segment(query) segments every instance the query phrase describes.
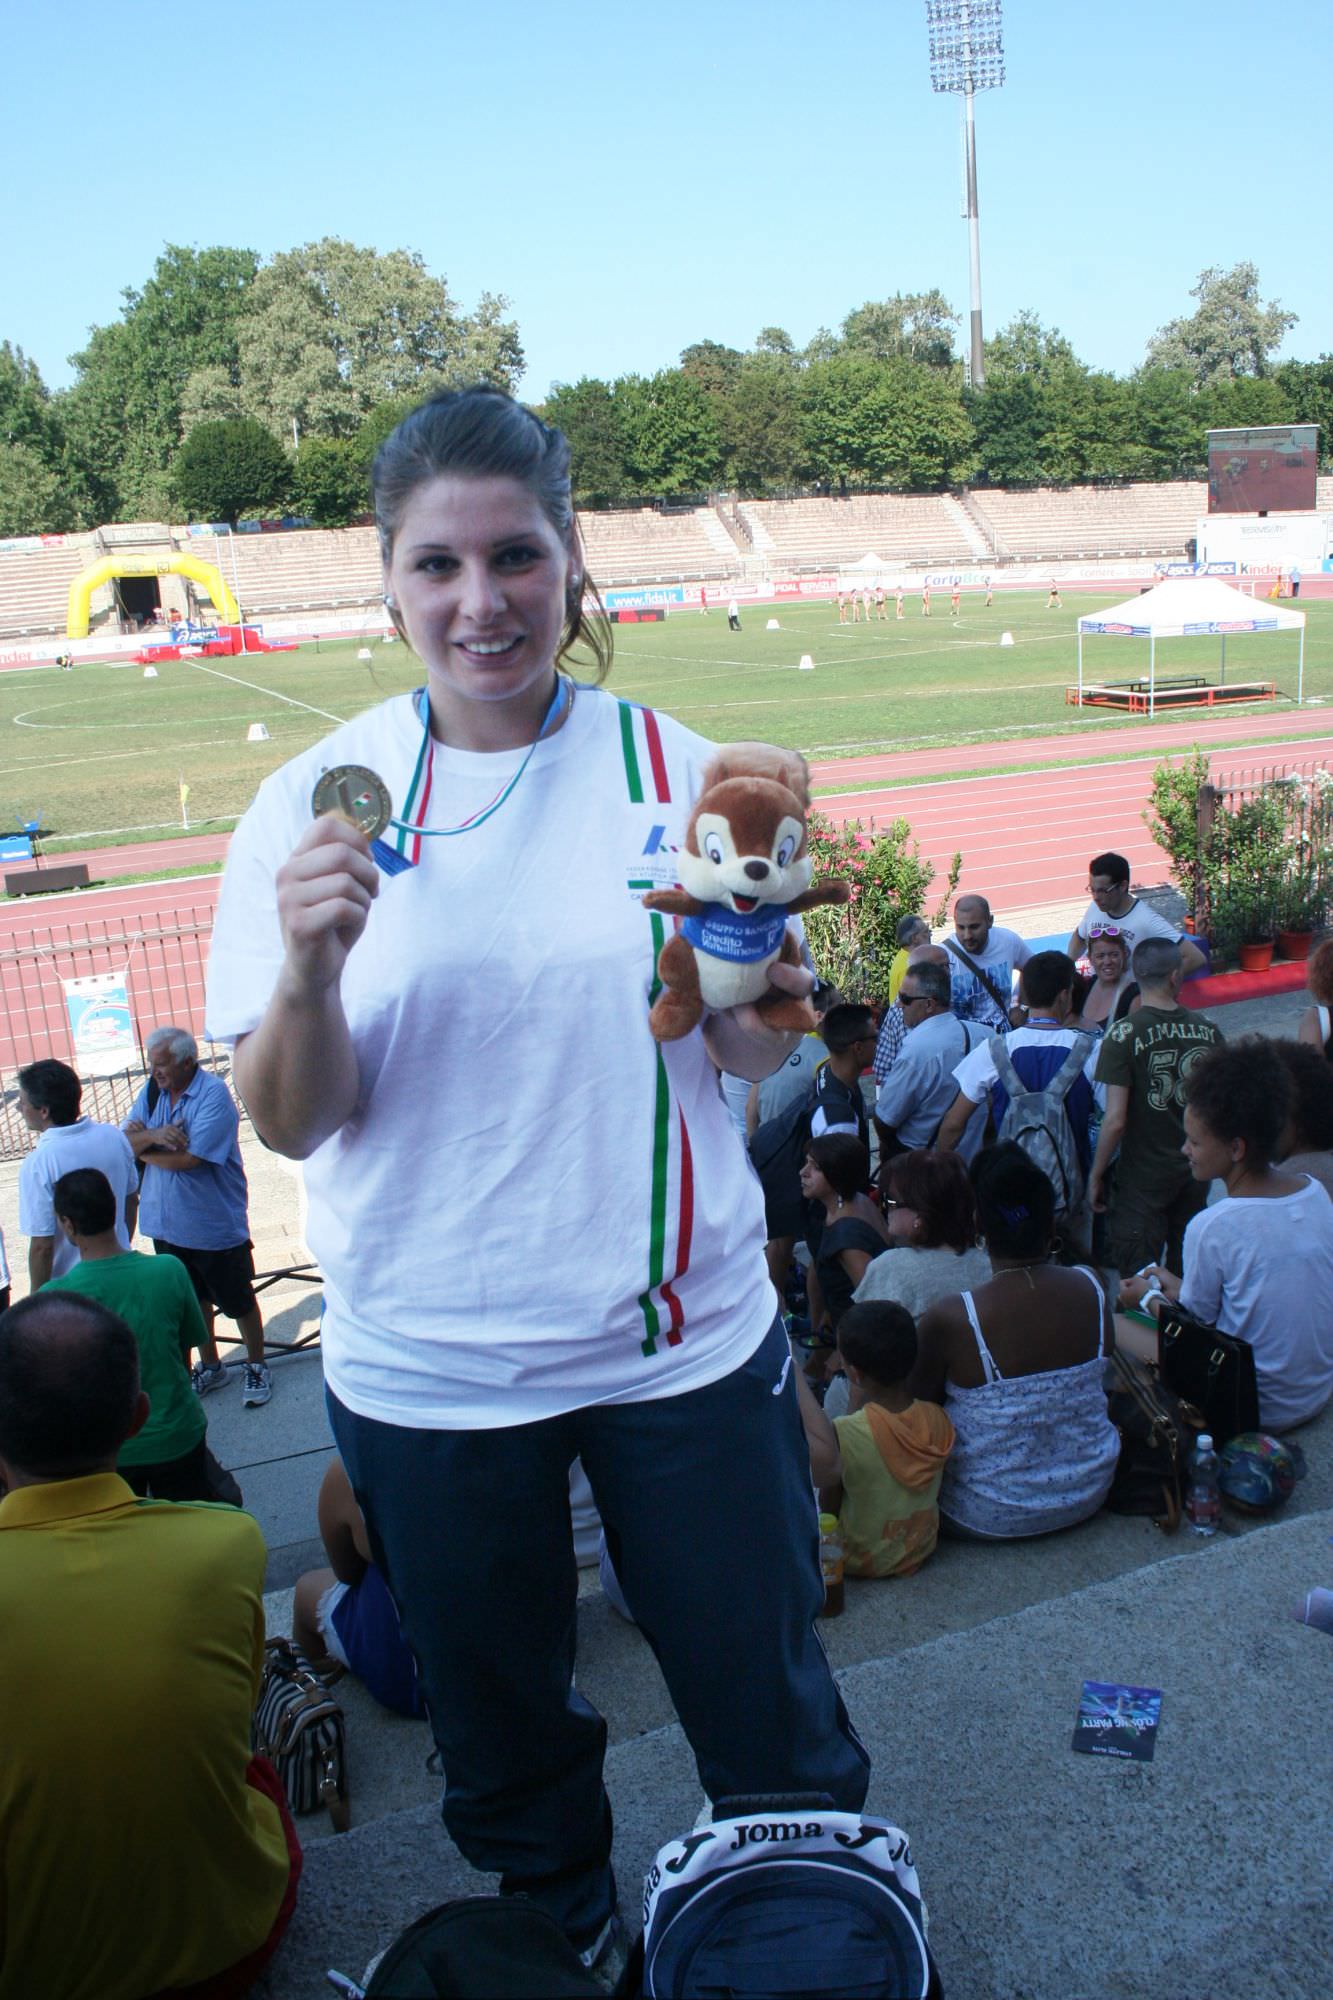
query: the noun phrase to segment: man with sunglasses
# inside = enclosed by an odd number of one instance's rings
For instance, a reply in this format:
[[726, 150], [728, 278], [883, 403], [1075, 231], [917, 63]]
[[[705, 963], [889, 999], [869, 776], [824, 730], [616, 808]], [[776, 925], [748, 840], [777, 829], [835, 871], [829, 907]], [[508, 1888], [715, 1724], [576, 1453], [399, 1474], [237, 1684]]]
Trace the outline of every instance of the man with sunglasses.
[[[978, 1023], [961, 1021], [952, 1012], [950, 975], [947, 964], [917, 961], [907, 966], [897, 998], [907, 1029], [900, 1055], [877, 1097], [874, 1113], [882, 1160], [899, 1151], [932, 1146], [941, 1121], [958, 1096], [954, 1070], [975, 1046], [990, 1039], [991, 1029]], [[969, 1163], [982, 1142], [986, 1120], [985, 1105], [978, 1105], [957, 1146], [964, 1160]]]
[[1125, 940], [1127, 955], [1131, 957], [1136, 945], [1149, 937], [1159, 937], [1181, 946], [1181, 972], [1183, 979], [1206, 964], [1203, 953], [1180, 929], [1130, 892], [1131, 869], [1126, 857], [1111, 851], [1092, 857], [1088, 866], [1091, 903], [1069, 941], [1068, 953], [1076, 961], [1083, 956], [1094, 936], [1119, 936]]

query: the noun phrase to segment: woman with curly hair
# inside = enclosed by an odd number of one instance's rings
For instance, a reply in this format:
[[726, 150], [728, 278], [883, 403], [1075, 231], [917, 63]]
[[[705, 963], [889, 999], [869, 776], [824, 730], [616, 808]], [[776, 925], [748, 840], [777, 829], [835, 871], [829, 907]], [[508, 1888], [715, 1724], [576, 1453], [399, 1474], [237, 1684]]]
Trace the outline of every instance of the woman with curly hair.
[[[1197, 1063], [1186, 1082], [1184, 1150], [1196, 1181], [1221, 1180], [1228, 1198], [1202, 1210], [1185, 1228], [1182, 1276], [1157, 1265], [1121, 1284], [1121, 1301], [1157, 1314], [1165, 1301], [1175, 1301], [1202, 1322], [1248, 1341], [1253, 1348], [1262, 1426], [1267, 1432], [1288, 1430], [1318, 1415], [1333, 1396], [1333, 1322], [1328, 1311], [1333, 1292], [1333, 1202], [1315, 1178], [1273, 1167], [1291, 1109], [1292, 1089], [1287, 1068], [1269, 1041], [1254, 1037], [1216, 1047]], [[1146, 1359], [1156, 1359], [1156, 1341], [1149, 1335], [1125, 1336], [1125, 1346]]]

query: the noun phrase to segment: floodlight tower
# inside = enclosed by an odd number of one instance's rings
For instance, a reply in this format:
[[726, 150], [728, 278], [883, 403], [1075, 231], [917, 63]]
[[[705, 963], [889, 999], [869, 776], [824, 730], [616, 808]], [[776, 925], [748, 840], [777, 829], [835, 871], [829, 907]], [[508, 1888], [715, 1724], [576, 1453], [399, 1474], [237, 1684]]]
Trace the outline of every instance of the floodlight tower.
[[984, 386], [984, 377], [974, 103], [976, 91], [1002, 86], [1005, 74], [1002, 41], [1001, 0], [926, 0], [931, 80], [934, 91], [964, 96], [965, 212], [969, 227], [970, 269], [970, 379], [975, 388]]

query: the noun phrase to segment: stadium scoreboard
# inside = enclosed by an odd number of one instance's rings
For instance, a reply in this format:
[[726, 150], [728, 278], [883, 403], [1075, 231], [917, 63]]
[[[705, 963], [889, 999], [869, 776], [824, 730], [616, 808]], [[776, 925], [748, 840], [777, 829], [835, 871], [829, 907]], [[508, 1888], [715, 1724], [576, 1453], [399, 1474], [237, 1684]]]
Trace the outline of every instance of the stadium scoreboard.
[[1319, 427], [1312, 425], [1208, 430], [1208, 513], [1306, 512], [1315, 510]]

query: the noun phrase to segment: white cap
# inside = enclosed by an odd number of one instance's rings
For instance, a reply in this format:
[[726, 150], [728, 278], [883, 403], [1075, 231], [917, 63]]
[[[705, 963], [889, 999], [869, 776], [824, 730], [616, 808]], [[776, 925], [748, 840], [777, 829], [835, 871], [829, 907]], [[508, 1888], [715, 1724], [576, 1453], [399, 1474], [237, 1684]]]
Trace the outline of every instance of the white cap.
[[1211, 1451], [1213, 1447], [1213, 1440], [1211, 1435], [1207, 1433], [1201, 1433], [1198, 1437], [1196, 1447], [1197, 1451]]

